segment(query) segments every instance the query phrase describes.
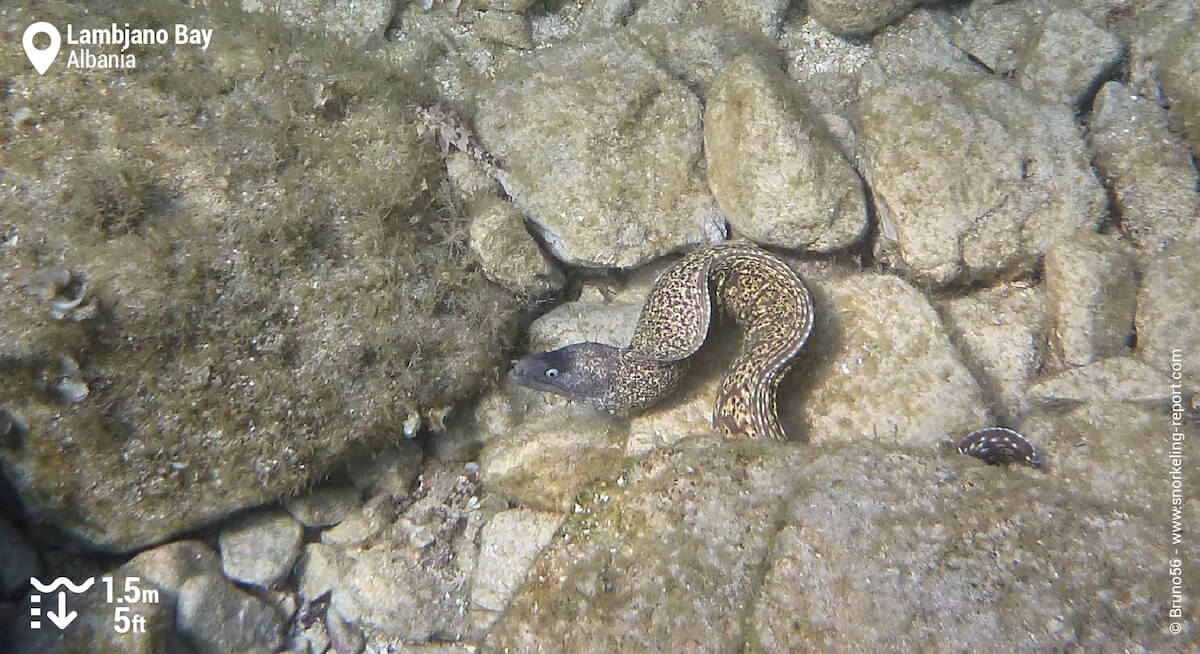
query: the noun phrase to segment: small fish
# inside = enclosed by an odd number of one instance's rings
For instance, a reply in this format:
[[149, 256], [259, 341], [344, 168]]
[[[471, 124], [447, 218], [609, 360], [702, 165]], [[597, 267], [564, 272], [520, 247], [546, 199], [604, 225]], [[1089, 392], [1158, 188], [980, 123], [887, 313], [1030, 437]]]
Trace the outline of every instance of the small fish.
[[958, 452], [972, 456], [994, 465], [1022, 461], [1036, 468], [1042, 468], [1043, 462], [1039, 454], [1031, 443], [1019, 433], [1010, 429], [999, 427], [992, 427], [974, 431], [963, 438], [958, 445]]

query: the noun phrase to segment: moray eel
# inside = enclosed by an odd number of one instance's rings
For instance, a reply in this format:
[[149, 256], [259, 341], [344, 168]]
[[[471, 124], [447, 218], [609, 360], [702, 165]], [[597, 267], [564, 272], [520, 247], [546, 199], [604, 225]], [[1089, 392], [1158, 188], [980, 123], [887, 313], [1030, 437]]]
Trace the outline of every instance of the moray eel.
[[707, 339], [714, 308], [731, 315], [744, 333], [742, 349], [721, 382], [713, 410], [713, 426], [731, 436], [785, 438], [776, 410], [776, 388], [794, 357], [806, 344], [814, 322], [811, 295], [799, 275], [780, 259], [749, 243], [729, 242], [695, 250], [665, 271], [657, 280], [642, 309], [631, 344], [623, 348], [592, 342], [577, 343], [552, 351], [533, 354], [516, 362], [508, 378], [519, 385], [572, 398], [611, 413], [624, 414], [649, 406], [670, 394], [683, 376], [690, 359]]

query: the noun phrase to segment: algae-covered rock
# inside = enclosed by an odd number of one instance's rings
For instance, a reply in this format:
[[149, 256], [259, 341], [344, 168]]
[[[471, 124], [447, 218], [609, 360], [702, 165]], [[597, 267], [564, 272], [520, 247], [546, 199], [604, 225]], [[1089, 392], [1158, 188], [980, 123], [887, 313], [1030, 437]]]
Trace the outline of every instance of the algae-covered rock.
[[[1132, 480], [1128, 474], [1162, 457], [1148, 447], [1126, 454], [1131, 460], [1104, 459], [1094, 466], [1134, 484], [1132, 501], [1104, 494], [1026, 466], [988, 466], [952, 451], [869, 442], [809, 446], [698, 436], [630, 462], [585, 492], [485, 641], [483, 651], [533, 652], [556, 648], [574, 651], [740, 651], [789, 652], [918, 650], [1009, 652], [1017, 641], [1034, 651], [1072, 646], [1103, 650], [1146, 643], [1167, 648], [1172, 638], [1161, 626], [1161, 601], [1154, 599], [1170, 575], [1154, 562], [1163, 555], [1158, 512], [1166, 509], [1168, 496], [1153, 476]], [[1149, 508], [1137, 501], [1152, 488], [1159, 497]], [[1197, 608], [1187, 603], [1180, 624], [1189, 625]], [[1196, 516], [1195, 502], [1183, 515]], [[1028, 615], [1048, 616], [1033, 623]]]
[[523, 14], [497, 10], [491, 10], [483, 13], [473, 24], [473, 30], [480, 39], [520, 49], [529, 49], [533, 45], [531, 37], [529, 22]]
[[1175, 245], [1151, 259], [1147, 266], [1139, 295], [1135, 325], [1138, 336], [1137, 353], [1143, 361], [1161, 371], [1173, 376], [1173, 380], [1192, 392], [1200, 391], [1200, 323], [1195, 319], [1200, 313], [1200, 294], [1196, 293], [1200, 285], [1200, 242], [1183, 242]]
[[[784, 54], [787, 75], [802, 88], [810, 105], [823, 119], [832, 124], [834, 119], [844, 121], [853, 115], [849, 109], [858, 96], [858, 73], [867, 62], [873, 50], [872, 43], [856, 39], [839, 37], [833, 34], [810, 15], [805, 21], [789, 21], [778, 45]], [[853, 152], [855, 148], [851, 146], [842, 148], [847, 152]]]
[[1046, 299], [1043, 289], [1013, 283], [988, 289], [966, 296], [949, 299], [941, 308], [953, 341], [962, 355], [964, 361], [997, 411], [998, 416], [1010, 424], [1028, 408], [1025, 398], [1025, 390], [1030, 381], [1044, 366], [1047, 352]]
[[981, 390], [950, 341], [948, 331], [931, 305], [914, 287], [893, 276], [859, 275], [815, 286], [815, 324], [808, 351], [802, 354], [779, 389], [780, 417], [792, 437], [816, 443], [873, 441], [913, 445], [930, 445], [977, 428], [988, 421]]
[[286, 512], [278, 508], [253, 512], [241, 516], [221, 529], [218, 542], [220, 548], [223, 569], [226, 576], [241, 583], [268, 588], [272, 588], [289, 576], [301, 546], [303, 533], [303, 525]]
[[[4, 470], [32, 514], [103, 549], [128, 551], [295, 491], [329, 470], [352, 443], [377, 444], [397, 438], [404, 422], [437, 413], [495, 380], [518, 306], [512, 294], [487, 281], [466, 244], [466, 219], [438, 199], [441, 171], [436, 149], [419, 143], [407, 104], [415, 83], [365, 60], [337, 61], [298, 46], [279, 50], [261, 37], [281, 28], [254, 15], [203, 14], [171, 6], [170, 20], [211, 24], [218, 35], [202, 59], [148, 55], [135, 72], [59, 70], [41, 77], [15, 56], [0, 60], [11, 91], [0, 103], [0, 114], [36, 106], [36, 117], [20, 137], [6, 131], [0, 181], [6, 189], [0, 284], [0, 406], [20, 421], [22, 436], [0, 448]], [[7, 42], [21, 41], [17, 23], [2, 27]]]
[[1157, 252], [1191, 234], [1200, 233], [1200, 198], [1198, 176], [1186, 144], [1169, 129], [1167, 114], [1155, 101], [1138, 96], [1128, 87], [1116, 82], [1109, 82], [1097, 93], [1089, 135], [1098, 168], [1107, 179], [1112, 193], [1114, 208], [1119, 213], [1121, 232], [1148, 252]]
[[266, 13], [324, 36], [330, 35], [344, 42], [351, 47], [360, 48], [372, 41], [382, 41], [386, 29], [393, 15], [393, 1], [387, 0], [241, 0], [241, 7], [248, 12]]
[[705, 153], [713, 195], [737, 234], [761, 243], [797, 249], [825, 251], [847, 247], [867, 230], [866, 202], [860, 178], [842, 153], [837, 149], [820, 119], [811, 112], [788, 79], [754, 56], [738, 58], [721, 72], [708, 94], [705, 117]]
[[1092, 94], [1109, 77], [1124, 55], [1125, 45], [1121, 38], [1107, 28], [1112, 20], [1102, 20], [1092, 6], [1075, 8], [1074, 3], [1063, 3], [1056, 0], [1033, 0], [1017, 3], [988, 1], [971, 3], [951, 34], [954, 42], [992, 72], [1013, 79], [1016, 86], [1046, 100], [1065, 103], [1074, 109], [1085, 108]]
[[719, 72], [731, 61], [746, 52], [759, 50], [760, 43], [747, 33], [733, 28], [724, 23], [710, 20], [693, 20], [681, 22], [653, 23], [642, 21], [629, 25], [630, 33], [637, 38], [641, 45], [657, 59], [662, 66], [685, 82], [702, 97], [707, 96], [707, 89]]
[[872, 85], [861, 102], [859, 121], [866, 177], [870, 183], [881, 223], [876, 255], [906, 275], [928, 284], [943, 285], [954, 281], [987, 280], [1029, 272], [1054, 243], [1084, 225], [1096, 224], [1105, 212], [1105, 192], [1092, 173], [1080, 131], [1067, 107], [1039, 102], [996, 78], [975, 74], [940, 73], [894, 73], [884, 84]]
[[1048, 14], [1040, 25], [1040, 31], [1032, 42], [1021, 44], [1019, 64], [1016, 69], [1015, 79], [1018, 86], [1047, 100], [1062, 102], [1074, 107], [1082, 106], [1103, 80], [1119, 62], [1124, 52], [1123, 43], [1114, 35], [1100, 28], [1078, 9], [1064, 8]]
[[519, 59], [497, 74], [476, 119], [480, 135], [509, 168], [501, 181], [557, 257], [574, 265], [632, 267], [683, 246], [708, 241], [723, 235], [723, 222], [704, 184], [700, 103], [687, 87], [659, 67], [630, 37], [615, 36], [586, 39], [550, 47]]
[[[1171, 636], [1163, 627], [1161, 587], [1169, 582], [1168, 571], [1155, 561], [1164, 555], [1161, 515], [1120, 497], [1099, 499], [1074, 475], [1044, 474], [1024, 466], [994, 467], [951, 453], [952, 459], [847, 450], [818, 455], [795, 472], [801, 480], [779, 531], [749, 623], [751, 650], [766, 652], [881, 651], [962, 651], [996, 653], [1057, 650], [1118, 651], [1128, 648], [1168, 651], [1188, 636]], [[1119, 474], [1137, 495], [1152, 489], [1159, 496], [1155, 508], [1165, 512], [1167, 497], [1157, 476], [1141, 474], [1144, 464], [1163, 461], [1147, 449], [1124, 453], [1091, 466], [1100, 479]]]
[[493, 196], [470, 204], [470, 246], [478, 257], [488, 278], [515, 292], [533, 295], [541, 295], [561, 289], [565, 281], [563, 275], [551, 258], [546, 255], [526, 229], [523, 216], [513, 204]]
[[874, 33], [900, 18], [920, 4], [920, 0], [811, 0], [808, 4], [810, 13], [834, 34], [853, 36], [866, 36]]
[[485, 651], [533, 652], [543, 650], [547, 642], [566, 651], [625, 651], [634, 650], [710, 652], [735, 651], [742, 640], [743, 618], [753, 602], [760, 562], [766, 557], [782, 499], [791, 496], [791, 470], [800, 465], [808, 453], [799, 448], [758, 440], [726, 440], [710, 436], [687, 440], [688, 447], [651, 453], [582, 496], [580, 508], [562, 527], [485, 641]]
[[[323, 553], [333, 568], [329, 573], [345, 572], [333, 585], [330, 609], [336, 609], [348, 623], [408, 642], [422, 643], [434, 637], [453, 641], [463, 637], [469, 599], [469, 580], [477, 559], [479, 530], [492, 514], [482, 510], [478, 476], [459, 467], [427, 462], [418, 487], [401, 505], [383, 495], [369, 501], [379, 504], [378, 530], [362, 540]], [[319, 580], [305, 578], [310, 584]]]
[[1194, 153], [1200, 152], [1200, 35], [1194, 21], [1173, 25], [1157, 57], [1162, 61], [1158, 80], [1163, 93], [1170, 105], [1169, 113], [1172, 127], [1184, 136]]
[[1076, 366], [1085, 365], [1099, 358], [1129, 354], [1137, 292], [1137, 279], [1132, 248], [1114, 238], [1084, 230], [1057, 245], [1048, 252], [1044, 261], [1044, 275], [1047, 300], [1047, 327], [1051, 352], [1059, 365]]
[[524, 580], [526, 572], [539, 552], [549, 543], [555, 531], [565, 518], [562, 514], [524, 509], [514, 509], [497, 513], [483, 528], [481, 533], [480, 557], [473, 581], [472, 608], [492, 614], [483, 616], [486, 621], [494, 620]]
[[283, 643], [282, 620], [273, 607], [254, 596], [242, 591], [220, 576], [198, 575], [185, 582], [180, 590], [177, 613], [178, 632], [198, 654], [220, 654], [229, 652], [274, 651]]
[[1026, 390], [1032, 405], [1043, 407], [1075, 406], [1085, 404], [1110, 404], [1125, 402], [1147, 405], [1166, 405], [1170, 396], [1171, 388], [1167, 376], [1157, 369], [1130, 356], [1114, 356], [1077, 368], [1073, 368], [1039, 380]]
[[544, 417], [524, 421], [507, 435], [489, 441], [480, 455], [481, 470], [485, 480], [485, 487], [523, 506], [551, 511], [568, 511], [571, 507], [574, 496], [580, 487], [607, 473], [624, 454], [624, 427], [618, 421], [581, 407], [578, 411], [560, 410]]
[[292, 516], [306, 527], [326, 527], [337, 524], [362, 504], [358, 489], [347, 486], [329, 486], [312, 490], [303, 494], [284, 499], [283, 506]]
[[1018, 3], [989, 1], [972, 2], [966, 9], [951, 34], [954, 43], [994, 73], [1007, 76], [1013, 76], [1020, 63], [1025, 44], [1032, 42], [1036, 39], [1040, 22], [1053, 11], [1052, 0], [1036, 0]]

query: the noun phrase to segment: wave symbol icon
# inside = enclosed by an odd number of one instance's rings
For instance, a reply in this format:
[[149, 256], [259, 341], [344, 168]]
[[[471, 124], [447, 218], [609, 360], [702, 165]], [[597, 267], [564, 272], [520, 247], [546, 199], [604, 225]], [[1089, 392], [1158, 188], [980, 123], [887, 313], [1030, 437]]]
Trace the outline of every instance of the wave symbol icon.
[[30, 577], [30, 581], [32, 586], [42, 593], [50, 593], [55, 591], [61, 586], [65, 587], [73, 593], [78, 594], [87, 591], [94, 583], [95, 579], [91, 576], [85, 581], [78, 585], [74, 584], [71, 580], [65, 577], [58, 577], [48, 585], [44, 584], [34, 577]]

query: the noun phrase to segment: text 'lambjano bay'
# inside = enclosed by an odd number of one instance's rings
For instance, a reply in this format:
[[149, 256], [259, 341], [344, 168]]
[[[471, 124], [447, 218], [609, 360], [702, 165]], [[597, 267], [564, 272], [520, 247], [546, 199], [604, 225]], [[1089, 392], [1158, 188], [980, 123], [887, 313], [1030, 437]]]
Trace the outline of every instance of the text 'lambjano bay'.
[[164, 45], [170, 43], [178, 45], [200, 45], [202, 50], [206, 50], [211, 40], [213, 29], [191, 28], [185, 24], [175, 24], [173, 30], [162, 28], [131, 28], [127, 22], [122, 27], [113, 22], [109, 27], [74, 30], [73, 26], [68, 24], [66, 31], [66, 42], [71, 45], [120, 45], [122, 53], [132, 45]]

